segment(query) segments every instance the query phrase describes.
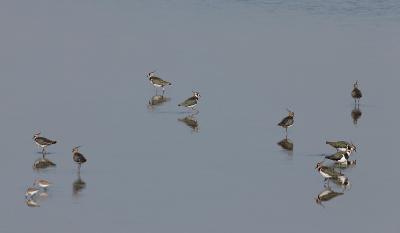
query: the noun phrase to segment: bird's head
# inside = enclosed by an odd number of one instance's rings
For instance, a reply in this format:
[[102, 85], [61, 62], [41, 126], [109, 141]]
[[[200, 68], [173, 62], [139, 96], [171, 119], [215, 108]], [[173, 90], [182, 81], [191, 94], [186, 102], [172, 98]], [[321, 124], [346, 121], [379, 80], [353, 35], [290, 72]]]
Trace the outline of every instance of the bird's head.
[[149, 72], [147, 76], [148, 76], [148, 78], [154, 77], [155, 75], [155, 71], [150, 71], [152, 72]]
[[316, 165], [315, 169], [318, 169], [322, 167], [322, 162], [318, 162]]
[[192, 91], [194, 97], [195, 95], [196, 98], [200, 98], [201, 97], [200, 93], [196, 91]]
[[34, 139], [40, 136], [41, 132], [40, 131], [34, 134], [32, 139]]
[[79, 148], [82, 146], [77, 146], [72, 149], [72, 153], [74, 153], [79, 152]]

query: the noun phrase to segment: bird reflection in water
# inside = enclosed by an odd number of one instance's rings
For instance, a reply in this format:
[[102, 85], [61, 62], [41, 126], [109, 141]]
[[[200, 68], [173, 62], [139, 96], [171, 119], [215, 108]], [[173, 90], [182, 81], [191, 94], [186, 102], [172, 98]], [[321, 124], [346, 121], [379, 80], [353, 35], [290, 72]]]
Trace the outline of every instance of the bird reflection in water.
[[192, 114], [182, 118], [178, 118], [178, 121], [182, 122], [186, 125], [191, 128], [192, 131], [190, 132], [198, 132], [199, 128], [198, 120], [197, 120], [195, 116], [197, 114]]
[[344, 170], [355, 167], [357, 163], [357, 161], [355, 160], [347, 160], [346, 162], [342, 163], [334, 163], [329, 167], [336, 168], [342, 170]]
[[351, 186], [350, 182], [348, 178], [349, 177], [343, 176], [345, 175], [341, 175], [339, 176], [331, 179], [328, 181], [332, 181], [334, 184], [343, 189], [343, 191], [349, 189]]
[[75, 197], [79, 197], [80, 192], [84, 189], [86, 188], [86, 182], [83, 180], [82, 179], [80, 175], [80, 173], [78, 170], [77, 175], [78, 176], [77, 179], [73, 182], [72, 186], [73, 196]]
[[329, 186], [325, 186], [325, 189], [319, 193], [317, 197], [315, 199], [316, 203], [322, 206], [322, 207], [326, 207], [321, 203], [323, 202], [327, 202], [335, 198], [336, 197], [340, 196], [344, 194], [343, 192], [337, 192], [332, 190]]
[[32, 199], [27, 199], [29, 200], [25, 200], [27, 201], [25, 202], [28, 207], [40, 207], [40, 205], [36, 201]]
[[170, 101], [170, 98], [163, 95], [155, 95], [153, 96], [152, 96], [148, 103], [148, 106], [147, 106], [149, 110], [153, 110], [157, 107], [162, 105], [167, 102]]
[[356, 125], [357, 125], [359, 119], [362, 115], [362, 110], [361, 112], [360, 108], [358, 104], [355, 104], [354, 108], [351, 112], [351, 116], [353, 120], [353, 124]]
[[277, 143], [283, 150], [287, 151], [289, 155], [292, 155], [293, 154], [293, 150], [294, 144], [290, 139], [285, 137], [285, 138], [280, 141]]
[[56, 165], [55, 163], [50, 160], [46, 158], [40, 157], [42, 158], [39, 158], [35, 160], [33, 165], [33, 169], [37, 170], [44, 169], [51, 167], [55, 167]]

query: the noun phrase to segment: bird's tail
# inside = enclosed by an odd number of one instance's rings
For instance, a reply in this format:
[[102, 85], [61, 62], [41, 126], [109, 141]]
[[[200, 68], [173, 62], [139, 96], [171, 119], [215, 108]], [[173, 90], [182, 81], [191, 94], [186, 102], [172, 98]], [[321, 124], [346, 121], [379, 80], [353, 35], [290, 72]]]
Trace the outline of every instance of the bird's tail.
[[327, 141], [326, 140], [326, 144], [331, 144], [333, 142]]
[[56, 144], [58, 142], [56, 141], [52, 141], [52, 144]]
[[178, 106], [182, 106], [182, 104], [178, 104]]

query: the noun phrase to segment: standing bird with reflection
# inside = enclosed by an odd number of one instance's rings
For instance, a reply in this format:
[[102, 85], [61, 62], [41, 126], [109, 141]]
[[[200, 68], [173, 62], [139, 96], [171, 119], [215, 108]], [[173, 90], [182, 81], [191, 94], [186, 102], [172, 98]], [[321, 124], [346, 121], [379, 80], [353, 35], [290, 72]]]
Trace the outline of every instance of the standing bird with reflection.
[[361, 91], [358, 87], [358, 81], [356, 81], [353, 85], [353, 89], [351, 93], [351, 95], [354, 99], [355, 100], [355, 104], [358, 104], [359, 106], [360, 97], [361, 99], [362, 95]]
[[325, 156], [325, 158], [336, 162], [337, 163], [348, 163], [349, 157], [350, 153], [351, 155], [351, 150], [349, 149], [345, 151], [339, 151], [334, 154], [327, 156]]
[[85, 163], [87, 160], [79, 151], [79, 147], [81, 146], [76, 146], [78, 147], [74, 147], [72, 151], [73, 155], [73, 159], [78, 165], [78, 170], [80, 173], [81, 164]]
[[150, 82], [156, 89], [156, 94], [157, 92], [157, 88], [161, 87], [163, 91], [163, 95], [165, 91], [165, 86], [167, 86], [171, 85], [171, 83], [162, 79], [155, 75], [155, 71], [151, 71], [153, 72], [148, 73], [148, 77]]
[[294, 124], [294, 112], [293, 112], [288, 109], [287, 108], [288, 114], [288, 116], [282, 119], [278, 124], [278, 126], [280, 126], [284, 128], [285, 128], [286, 135], [286, 139], [288, 134], [286, 130]]
[[198, 104], [198, 101], [201, 96], [200, 96], [199, 92], [193, 91], [193, 95], [194, 96], [190, 97], [181, 103], [177, 105], [180, 106], [186, 107], [192, 109], [192, 111], [196, 111], [194, 107]]
[[34, 134], [32, 139], [33, 139], [35, 143], [36, 143], [38, 147], [42, 148], [42, 152], [43, 156], [47, 153], [46, 150], [49, 145], [56, 144], [57, 142], [58, 141], [51, 140], [47, 138], [43, 137], [40, 136], [41, 132], [37, 132], [39, 133]]
[[338, 179], [338, 177], [342, 176], [342, 174], [338, 172], [333, 168], [329, 167], [323, 165], [322, 162], [318, 162], [315, 168], [317, 169], [319, 173], [323, 176], [325, 180], [330, 179]]
[[29, 189], [28, 187], [25, 193], [25, 198], [28, 199], [32, 198], [33, 197], [38, 194], [40, 190], [37, 188], [33, 187], [29, 187]]
[[347, 152], [345, 151], [350, 150], [352, 152], [357, 150], [356, 146], [352, 143], [350, 143], [346, 141], [326, 141], [326, 143], [334, 148], [338, 151]]

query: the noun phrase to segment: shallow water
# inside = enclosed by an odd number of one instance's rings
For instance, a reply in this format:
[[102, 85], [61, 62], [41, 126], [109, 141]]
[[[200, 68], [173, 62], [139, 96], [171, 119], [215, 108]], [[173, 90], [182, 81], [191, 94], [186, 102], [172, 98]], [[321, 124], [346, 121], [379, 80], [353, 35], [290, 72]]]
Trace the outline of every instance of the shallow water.
[[[0, 26], [2, 33], [0, 60], [1, 146], [4, 160], [0, 165], [0, 179], [3, 186], [0, 232], [132, 232], [322, 232], [399, 232], [398, 212], [400, 206], [396, 199], [400, 193], [396, 171], [400, 158], [396, 152], [397, 126], [394, 118], [400, 113], [396, 106], [400, 69], [398, 63], [400, 56], [400, 4], [395, 1], [333, 1], [329, 4], [321, 1], [154, 1], [109, 3], [38, 1], [4, 1], [0, 3]], [[357, 145], [356, 166], [342, 170], [351, 183], [346, 189], [330, 182], [332, 190], [344, 193], [318, 206], [314, 199], [325, 189], [323, 179], [314, 168], [322, 155], [335, 152], [324, 141], [336, 139], [350, 140]], [[41, 156], [30, 137], [38, 130], [59, 143], [49, 147], [48, 159], [56, 163], [55, 167], [36, 170], [31, 166]], [[44, 178], [54, 183], [46, 197], [38, 197], [39, 208], [27, 207], [23, 194], [36, 178]], [[158, 106], [148, 106], [156, 92], [146, 79], [146, 73], [153, 70], [174, 84], [166, 90], [167, 101]], [[289, 138], [293, 144], [293, 151], [285, 151], [277, 143], [286, 137], [284, 130], [276, 125], [287, 114], [286, 107], [295, 112], [295, 125], [289, 129]], [[350, 96], [352, 84], [357, 79], [363, 92], [360, 108], [362, 114], [355, 126], [351, 115], [354, 103]], [[200, 91], [202, 97], [198, 106], [199, 113], [187, 121], [191, 113], [176, 105], [191, 95], [192, 90]], [[79, 176], [71, 154], [72, 147], [82, 144], [81, 151], [88, 159]]]

